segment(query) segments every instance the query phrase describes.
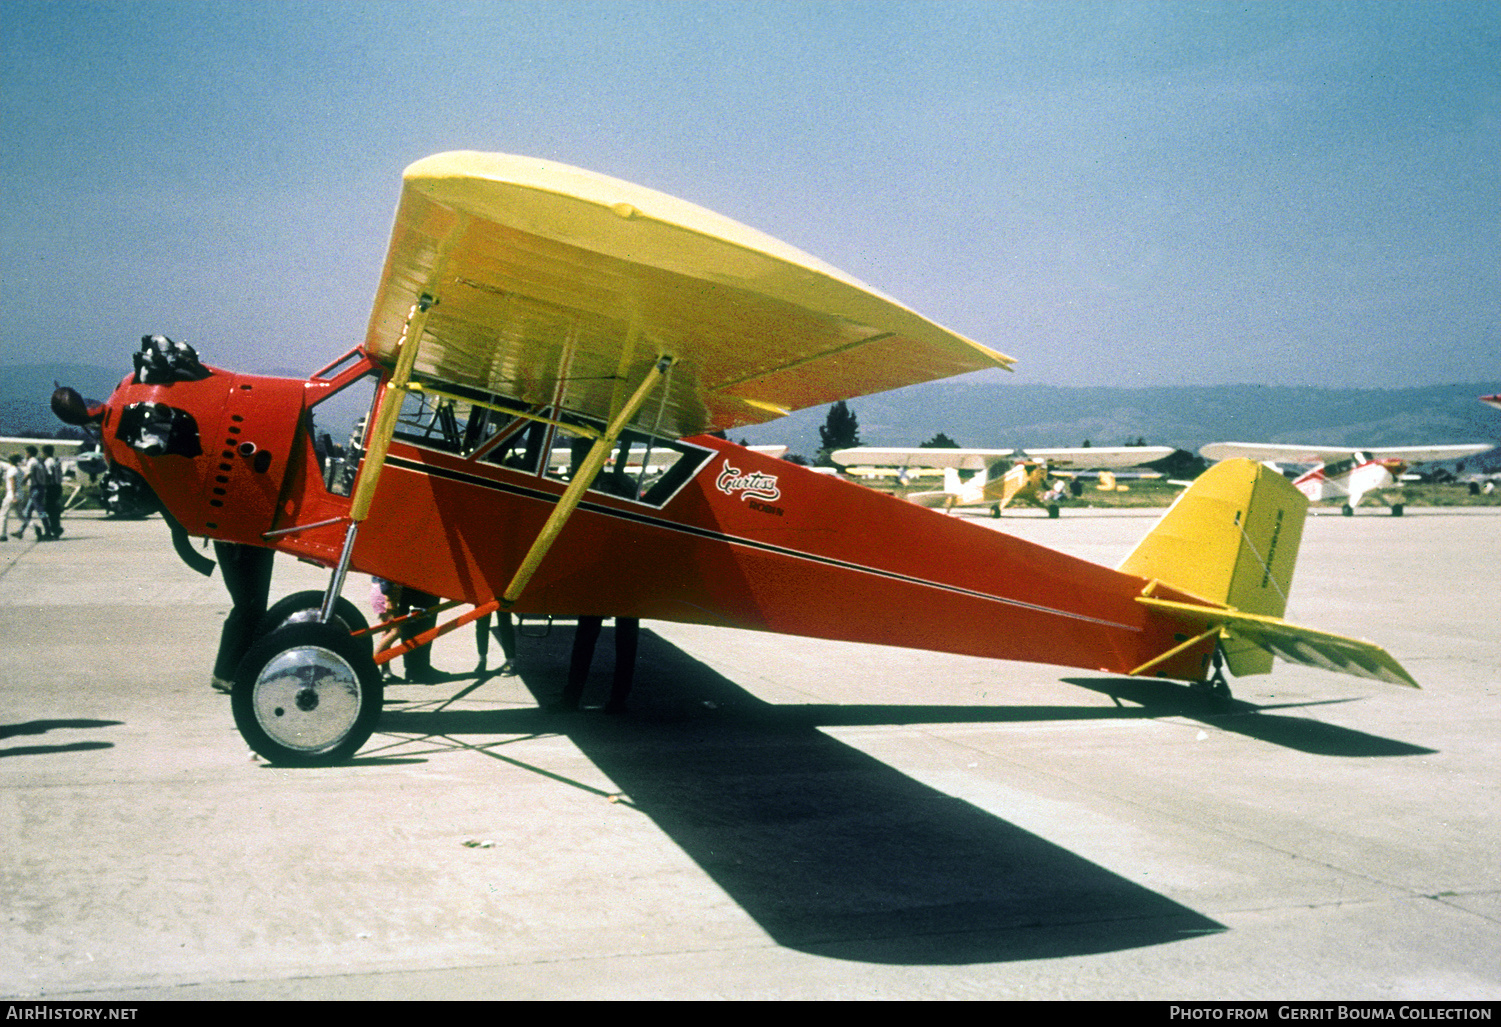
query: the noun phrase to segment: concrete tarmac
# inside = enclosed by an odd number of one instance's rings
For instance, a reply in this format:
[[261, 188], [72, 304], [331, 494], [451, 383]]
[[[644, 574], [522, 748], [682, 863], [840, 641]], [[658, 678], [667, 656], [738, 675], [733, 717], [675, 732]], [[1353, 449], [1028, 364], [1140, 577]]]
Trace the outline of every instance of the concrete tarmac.
[[[1237, 699], [1222, 710], [1195, 704], [1181, 686], [1048, 667], [654, 622], [643, 624], [637, 689], [628, 715], [542, 713], [565, 678], [571, 624], [522, 640], [519, 677], [476, 677], [474, 633], [465, 628], [437, 642], [433, 660], [451, 682], [390, 687], [379, 731], [351, 764], [317, 769], [272, 768], [251, 755], [208, 677], [227, 595], [176, 559], [164, 524], [70, 517], [61, 542], [0, 542], [0, 826], [3, 836], [0, 996], [17, 999], [913, 999], [1496, 1000], [1501, 994], [1501, 512], [1409, 509], [1406, 515], [1310, 518], [1288, 616], [1299, 623], [1380, 641], [1424, 686], [1416, 691], [1279, 664], [1271, 675], [1232, 681]], [[1068, 512], [1057, 522], [1029, 516], [975, 522], [1113, 565], [1151, 525], [1154, 511]], [[326, 572], [279, 558], [272, 597], [325, 584]], [[607, 623], [586, 704], [603, 702], [612, 651]], [[366, 611], [368, 579], [355, 578], [345, 593]]]

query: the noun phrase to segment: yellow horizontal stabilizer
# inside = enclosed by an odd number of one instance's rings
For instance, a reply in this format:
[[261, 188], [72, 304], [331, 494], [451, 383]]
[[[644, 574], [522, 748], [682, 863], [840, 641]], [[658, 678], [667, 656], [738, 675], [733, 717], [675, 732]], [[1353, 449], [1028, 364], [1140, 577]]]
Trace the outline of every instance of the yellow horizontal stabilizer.
[[601, 418], [613, 412], [625, 390], [664, 354], [676, 359], [658, 397], [643, 406], [634, 423], [648, 430], [678, 436], [763, 422], [790, 411], [1013, 362], [1011, 358], [948, 330], [836, 269], [778, 240], [693, 204], [631, 183], [549, 161], [499, 154], [453, 151], [408, 166], [365, 346], [379, 358], [393, 358], [411, 308], [424, 295], [432, 297], [415, 373]]
[[1223, 607], [1204, 606], [1140, 596], [1137, 602], [1207, 628], [1219, 625], [1230, 639], [1251, 643], [1288, 662], [1416, 688], [1420, 687], [1407, 671], [1381, 647], [1369, 642], [1295, 625], [1276, 617], [1239, 612]]

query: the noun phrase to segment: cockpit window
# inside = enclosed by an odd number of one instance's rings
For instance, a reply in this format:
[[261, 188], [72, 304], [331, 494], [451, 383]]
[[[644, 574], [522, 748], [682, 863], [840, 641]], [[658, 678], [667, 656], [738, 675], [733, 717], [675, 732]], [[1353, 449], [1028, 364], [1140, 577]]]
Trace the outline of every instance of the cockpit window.
[[[621, 433], [589, 491], [616, 496], [659, 508], [665, 505], [712, 455], [711, 451], [675, 440], [663, 439], [628, 430]], [[555, 437], [546, 472], [548, 477], [561, 481], [569, 481], [581, 466], [593, 444], [593, 438], [560, 430]], [[604, 431], [602, 423], [565, 415], [560, 421]]]
[[465, 387], [444, 383], [424, 387], [427, 383], [417, 382], [418, 388], [405, 394], [395, 433], [396, 437], [414, 444], [455, 454], [469, 456], [504, 445], [504, 440], [526, 425], [518, 416], [531, 408], [518, 401]]
[[308, 435], [312, 441], [323, 481], [329, 492], [343, 496], [350, 495], [360, 459], [363, 455], [366, 422], [379, 382], [379, 374], [373, 371], [355, 379], [337, 390], [325, 396], [309, 407], [306, 414]]
[[[566, 482], [571, 480], [604, 425], [594, 420], [564, 413], [555, 418], [548, 412], [511, 399], [447, 383], [432, 383], [430, 391], [414, 390], [404, 397], [395, 436], [412, 444]], [[712, 455], [710, 450], [633, 431], [622, 432], [590, 490], [657, 507], [663, 507]]]

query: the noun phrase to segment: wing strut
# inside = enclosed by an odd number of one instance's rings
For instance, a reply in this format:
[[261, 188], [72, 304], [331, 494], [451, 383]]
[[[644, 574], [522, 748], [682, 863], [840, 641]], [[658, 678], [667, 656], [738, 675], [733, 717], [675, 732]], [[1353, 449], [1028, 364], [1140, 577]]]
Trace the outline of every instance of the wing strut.
[[438, 302], [434, 296], [423, 293], [409, 315], [403, 337], [400, 343], [395, 367], [382, 393], [366, 453], [353, 493], [348, 525], [340, 556], [333, 573], [320, 610], [320, 622], [330, 622], [347, 573], [360, 523], [367, 517], [397, 422], [422, 336], [431, 310]]
[[671, 356], [661, 356], [635, 392], [613, 418], [602, 436], [597, 438], [526, 555], [512, 580], [499, 600], [501, 609], [509, 610], [515, 603], [603, 466], [618, 437], [674, 362]]

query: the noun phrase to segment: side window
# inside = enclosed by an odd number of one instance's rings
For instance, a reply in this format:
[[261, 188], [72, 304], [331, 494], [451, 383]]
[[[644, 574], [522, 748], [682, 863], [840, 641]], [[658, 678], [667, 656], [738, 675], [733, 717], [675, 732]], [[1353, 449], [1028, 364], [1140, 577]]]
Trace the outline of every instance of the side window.
[[470, 410], [469, 404], [460, 405], [456, 400], [423, 392], [413, 391], [404, 394], [394, 437], [414, 444], [453, 453], [462, 453]]
[[442, 392], [410, 391], [404, 397], [395, 432], [397, 438], [424, 447], [466, 456], [475, 456], [516, 467], [516, 446], [526, 447], [528, 421], [517, 416], [530, 408], [521, 402], [460, 386], [445, 383], [433, 386]]
[[309, 407], [307, 414], [307, 428], [325, 486], [329, 492], [343, 496], [350, 494], [360, 460], [363, 456], [366, 423], [380, 379], [375, 371], [358, 378]]
[[[713, 455], [710, 451], [672, 440], [661, 439], [632, 431], [624, 431], [619, 437], [604, 465], [590, 487], [591, 492], [617, 496], [660, 508], [666, 504], [678, 490]], [[557, 435], [548, 462], [547, 477], [568, 482], [584, 460], [594, 441], [587, 436], [569, 435], [561, 430]], [[602, 431], [603, 426], [578, 418], [565, 418], [559, 420], [591, 425]]]
[[533, 473], [537, 470], [549, 425], [520, 418], [513, 418], [510, 422], [491, 434], [477, 451], [481, 460], [515, 470]]

